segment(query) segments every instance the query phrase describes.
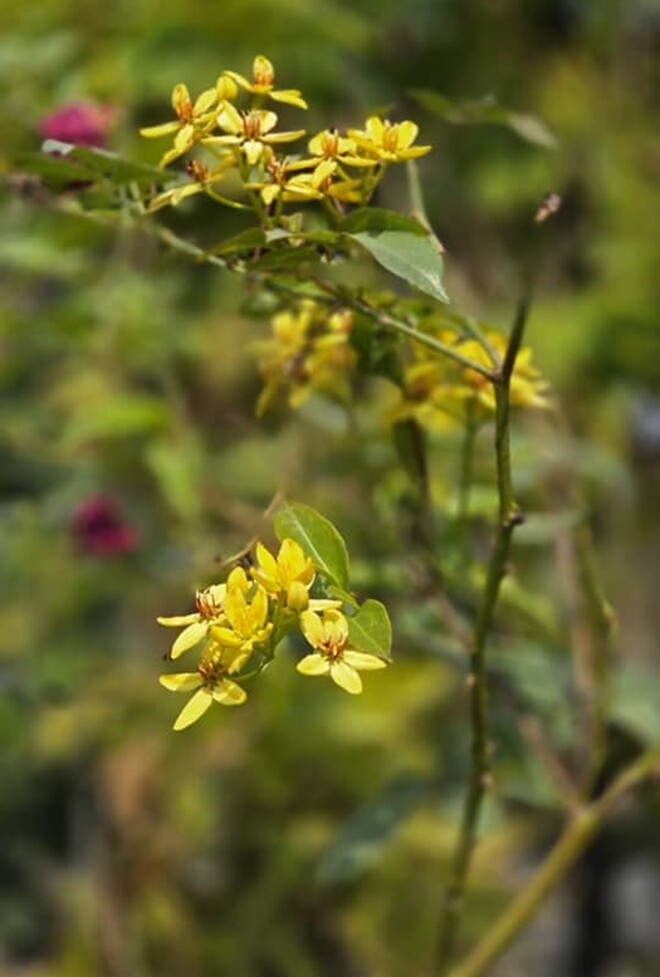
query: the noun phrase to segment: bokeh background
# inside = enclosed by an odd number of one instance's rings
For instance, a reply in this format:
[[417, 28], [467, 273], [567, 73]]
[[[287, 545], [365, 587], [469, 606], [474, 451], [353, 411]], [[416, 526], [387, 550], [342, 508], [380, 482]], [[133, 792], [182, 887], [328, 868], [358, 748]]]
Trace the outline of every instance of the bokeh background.
[[[552, 479], [570, 472], [591, 515], [605, 585], [618, 615], [611, 766], [660, 733], [657, 493], [660, 486], [660, 295], [657, 187], [660, 164], [657, 105], [660, 5], [654, 0], [351, 0], [187, 0], [41, 0], [0, 10], [0, 165], [3, 171], [0, 253], [0, 837], [0, 969], [9, 977], [424, 977], [429, 961], [467, 755], [462, 677], [438, 622], [410, 590], [405, 541], [396, 522], [397, 479], [391, 447], [365, 423], [362, 436], [348, 431], [341, 410], [314, 403], [298, 416], [253, 417], [260, 382], [248, 346], [268, 325], [244, 315], [240, 282], [167, 251], [132, 226], [111, 229], [56, 212], [15, 161], [40, 147], [45, 119], [80, 99], [108, 107], [102, 122], [109, 149], [152, 163], [163, 147], [140, 139], [137, 128], [169, 118], [169, 91], [180, 80], [200, 92], [226, 67], [248, 73], [256, 52], [272, 58], [282, 86], [301, 88], [311, 104], [307, 129], [360, 123], [372, 108], [415, 119], [434, 150], [420, 165], [430, 218], [447, 249], [447, 287], [458, 307], [504, 328], [511, 317], [531, 213], [549, 190], [563, 195], [530, 324], [529, 342], [564, 406], [564, 426], [521, 425], [516, 443], [519, 490], [538, 510], [558, 508]], [[259, 516], [279, 489], [326, 512], [349, 540], [356, 587], [392, 607], [397, 665], [373, 676], [359, 701], [325, 684], [299, 680], [285, 655], [251, 691], [249, 707], [213, 713], [183, 736], [169, 731], [178, 705], [156, 682], [169, 639], [154, 617], [187, 611], [193, 587], [213, 580], [219, 563], [267, 528]], [[529, 592], [508, 595], [517, 635], [496, 655], [495, 738], [503, 791], [489, 810], [465, 930], [466, 942], [475, 938], [551, 841], [559, 825], [556, 791], [521, 739], [517, 719], [528, 710], [542, 716], [560, 744], [571, 735], [566, 632], [554, 542], [557, 511], [521, 532], [517, 559], [528, 568]], [[501, 976], [636, 977], [660, 974], [660, 800], [651, 789], [619, 815], [532, 928], [496, 971]], [[449, 124], [419, 106], [411, 92], [429, 88], [457, 101], [494, 95], [505, 107], [541, 118], [557, 140], [553, 150], [528, 142], [506, 126]], [[233, 215], [199, 201], [166, 218], [181, 235], [211, 243], [231, 233]], [[438, 440], [437, 499], [451, 493], [456, 445]], [[394, 178], [381, 203], [405, 207], [404, 188]], [[490, 512], [488, 453], [484, 443], [481, 503]]]

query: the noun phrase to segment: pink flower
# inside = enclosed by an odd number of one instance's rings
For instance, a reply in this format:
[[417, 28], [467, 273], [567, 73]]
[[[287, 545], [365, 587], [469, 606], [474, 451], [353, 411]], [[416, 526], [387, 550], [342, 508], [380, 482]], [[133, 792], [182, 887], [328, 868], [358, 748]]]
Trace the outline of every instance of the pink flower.
[[119, 513], [116, 502], [107, 495], [97, 494], [83, 501], [74, 511], [71, 523], [71, 529], [76, 545], [82, 552], [95, 556], [104, 557], [117, 555], [135, 550], [139, 544], [140, 538], [138, 530], [123, 521]]
[[104, 147], [109, 133], [116, 119], [118, 109], [111, 105], [98, 105], [83, 101], [74, 101], [64, 105], [44, 118], [39, 125], [40, 135], [46, 139], [53, 139], [74, 144], [95, 147]]

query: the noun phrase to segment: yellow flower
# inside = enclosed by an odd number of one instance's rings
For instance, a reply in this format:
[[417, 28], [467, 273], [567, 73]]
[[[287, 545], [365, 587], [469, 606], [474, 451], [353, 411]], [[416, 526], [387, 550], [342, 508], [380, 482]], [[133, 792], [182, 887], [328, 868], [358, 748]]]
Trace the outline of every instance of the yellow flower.
[[282, 190], [283, 199], [287, 201], [300, 201], [317, 200], [327, 196], [353, 203], [359, 203], [362, 198], [360, 191], [361, 181], [356, 179], [341, 179], [335, 182], [334, 177], [338, 165], [336, 161], [329, 159], [322, 159], [315, 167], [311, 173], [303, 173], [288, 180]]
[[374, 116], [367, 119], [364, 130], [349, 130], [348, 135], [366, 155], [383, 162], [397, 162], [419, 157], [429, 152], [432, 146], [413, 146], [419, 130], [417, 125], [410, 120], [395, 124]]
[[258, 563], [251, 571], [252, 576], [267, 592], [275, 597], [284, 596], [289, 605], [289, 595], [298, 593], [298, 585], [302, 585], [307, 592], [315, 579], [315, 568], [311, 558], [305, 555], [299, 544], [292, 539], [286, 537], [281, 544], [276, 559], [260, 541], [256, 546], [256, 555]]
[[223, 75], [232, 79], [247, 91], [257, 95], [264, 95], [276, 101], [293, 105], [304, 109], [308, 107], [300, 92], [294, 89], [286, 90], [276, 90], [274, 86], [275, 74], [272, 63], [263, 55], [257, 55], [253, 63], [253, 78], [251, 83], [243, 75], [232, 71], [226, 71]]
[[[550, 406], [549, 393], [549, 385], [540, 372], [531, 362], [532, 350], [528, 347], [523, 347], [517, 355], [510, 384], [510, 402], [512, 406], [518, 406], [545, 409]], [[495, 395], [493, 386], [487, 378], [473, 370], [465, 369], [462, 374], [462, 380], [476, 395], [478, 402], [489, 411], [495, 411]], [[493, 366], [492, 360], [482, 345], [475, 340], [468, 340], [461, 343], [459, 347], [460, 351], [474, 361], [490, 368]], [[484, 336], [502, 361], [505, 355], [508, 342], [506, 336], [494, 330], [487, 330]]]
[[356, 360], [356, 354], [350, 344], [352, 313], [348, 310], [339, 310], [330, 316], [326, 309], [309, 300], [301, 303], [296, 310], [280, 312], [272, 320], [273, 335], [272, 339], [252, 344], [261, 358], [260, 370], [266, 381], [255, 410], [260, 417], [283, 388], [288, 388], [289, 405], [297, 409], [314, 390], [321, 390], [331, 395], [343, 397], [348, 393], [348, 372]]
[[301, 629], [308, 642], [316, 650], [298, 662], [297, 669], [301, 674], [313, 676], [328, 675], [339, 687], [352, 694], [359, 694], [362, 690], [362, 681], [358, 671], [385, 668], [386, 662], [376, 656], [348, 648], [349, 633], [347, 620], [341, 612], [335, 609], [323, 611], [322, 617], [310, 610], [303, 612], [300, 616]]
[[246, 701], [247, 694], [238, 684], [227, 677], [238, 670], [245, 662], [247, 656], [229, 647], [212, 643], [209, 652], [200, 662], [196, 671], [189, 673], [166, 674], [159, 677], [160, 685], [171, 691], [194, 692], [177, 717], [173, 726], [174, 731], [182, 730], [197, 721], [208, 709], [214, 701], [226, 705], [239, 705]]
[[158, 623], [167, 627], [185, 627], [171, 646], [168, 657], [172, 660], [176, 659], [187, 650], [195, 646], [207, 635], [211, 622], [223, 620], [224, 612], [224, 602], [226, 594], [226, 584], [218, 584], [197, 592], [195, 601], [197, 612], [186, 615], [157, 618]]
[[304, 135], [304, 130], [291, 131], [278, 133], [272, 132], [278, 120], [277, 113], [256, 109], [240, 112], [230, 103], [226, 102], [216, 119], [217, 125], [225, 135], [207, 137], [203, 141], [205, 145], [238, 146], [243, 150], [249, 165], [255, 165], [263, 155], [265, 145], [289, 142], [297, 139]]
[[[235, 568], [227, 582], [227, 592], [224, 602], [224, 611], [227, 624], [214, 624], [211, 628], [211, 634], [214, 640], [227, 647], [238, 647], [244, 652], [251, 652], [254, 646], [267, 640], [273, 629], [273, 623], [267, 621], [269, 609], [268, 595], [262, 586], [257, 585], [251, 595], [248, 592], [249, 584], [242, 568]], [[242, 575], [239, 585], [232, 585], [232, 576], [239, 571]]]
[[186, 84], [177, 84], [173, 89], [171, 103], [178, 120], [141, 129], [140, 134], [148, 138], [154, 138], [175, 133], [174, 147], [161, 158], [159, 165], [164, 167], [185, 153], [214, 128], [216, 112], [212, 111], [217, 101], [217, 93], [215, 88], [206, 90], [193, 103]]
[[298, 161], [291, 165], [290, 169], [301, 169], [317, 165], [325, 160], [331, 160], [343, 165], [362, 167], [371, 167], [377, 165], [377, 160], [372, 158], [359, 155], [359, 148], [355, 140], [340, 135], [336, 129], [322, 130], [311, 138], [308, 144], [308, 150], [312, 154], [311, 158]]
[[183, 200], [191, 196], [206, 192], [213, 189], [214, 185], [222, 180], [226, 171], [237, 164], [233, 155], [229, 155], [226, 159], [222, 160], [215, 168], [209, 169], [204, 163], [194, 160], [188, 163], [186, 168], [193, 181], [167, 190], [153, 198], [147, 206], [150, 213], [169, 205], [176, 206]]

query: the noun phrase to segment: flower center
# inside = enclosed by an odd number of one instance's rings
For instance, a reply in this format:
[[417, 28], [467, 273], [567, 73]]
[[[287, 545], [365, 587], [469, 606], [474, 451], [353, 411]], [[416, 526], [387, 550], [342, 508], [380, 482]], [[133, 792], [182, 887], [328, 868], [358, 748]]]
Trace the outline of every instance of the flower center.
[[262, 121], [260, 116], [254, 111], [244, 112], [242, 121], [243, 133], [245, 139], [250, 140], [258, 138], [261, 134]]
[[391, 152], [396, 152], [398, 145], [398, 136], [397, 127], [392, 125], [388, 122], [385, 122], [385, 127], [383, 132], [382, 141], [383, 148]]
[[218, 616], [222, 609], [222, 603], [216, 599], [210, 589], [201, 591], [197, 591], [195, 599], [196, 608], [201, 617], [210, 619]]
[[334, 129], [326, 133], [322, 141], [322, 151], [324, 156], [331, 159], [337, 155], [339, 151], [339, 135]]

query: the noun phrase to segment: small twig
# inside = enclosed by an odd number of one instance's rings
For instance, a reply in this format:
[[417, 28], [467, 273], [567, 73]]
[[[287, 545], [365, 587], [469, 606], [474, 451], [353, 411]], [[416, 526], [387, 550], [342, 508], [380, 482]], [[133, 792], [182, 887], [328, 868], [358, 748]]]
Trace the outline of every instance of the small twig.
[[485, 794], [492, 784], [488, 727], [488, 692], [486, 670], [486, 645], [493, 619], [501, 583], [506, 571], [513, 532], [522, 519], [514, 498], [510, 454], [510, 384], [516, 359], [522, 340], [530, 303], [527, 292], [518, 306], [501, 369], [493, 381], [496, 400], [495, 425], [495, 443], [499, 508], [498, 526], [488, 568], [485, 587], [475, 626], [468, 681], [472, 734], [472, 764], [459, 835], [454, 853], [441, 921], [437, 951], [437, 957], [440, 974], [446, 973], [452, 963], [464, 902], [467, 879], [476, 842], [479, 818]]

